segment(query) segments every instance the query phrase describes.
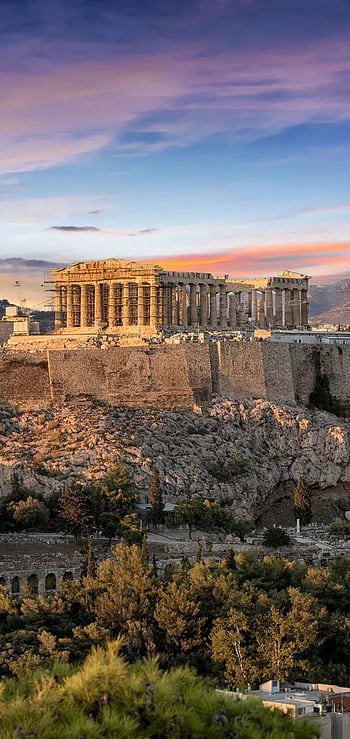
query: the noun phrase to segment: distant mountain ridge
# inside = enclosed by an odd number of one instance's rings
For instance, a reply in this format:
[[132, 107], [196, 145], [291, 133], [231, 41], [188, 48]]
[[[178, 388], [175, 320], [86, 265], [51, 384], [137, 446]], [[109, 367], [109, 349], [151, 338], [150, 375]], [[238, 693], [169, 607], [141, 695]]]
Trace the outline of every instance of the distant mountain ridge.
[[310, 323], [315, 324], [327, 323], [334, 324], [339, 324], [343, 326], [350, 326], [350, 277], [336, 282], [320, 285], [311, 285], [309, 291], [309, 309]]
[[66, 266], [66, 264], [61, 262], [49, 261], [41, 259], [29, 259], [18, 257], [14, 257], [10, 258], [0, 258], [0, 272], [8, 272], [12, 273], [17, 271], [23, 274], [30, 271], [37, 271], [42, 272], [59, 267]]

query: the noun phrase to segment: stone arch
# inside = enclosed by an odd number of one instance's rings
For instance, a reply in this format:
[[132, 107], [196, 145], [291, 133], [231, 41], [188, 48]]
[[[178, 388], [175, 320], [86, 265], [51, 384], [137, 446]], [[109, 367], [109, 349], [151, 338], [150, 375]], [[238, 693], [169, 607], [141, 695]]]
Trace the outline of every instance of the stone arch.
[[32, 594], [37, 594], [38, 592], [38, 576], [34, 573], [29, 576], [28, 575], [27, 581], [29, 592]]
[[7, 587], [6, 578], [2, 576], [0, 578], [0, 586], [2, 586]]
[[66, 571], [63, 575], [62, 581], [72, 581], [74, 579], [72, 571]]
[[45, 591], [49, 591], [57, 589], [56, 588], [56, 584], [57, 582], [55, 573], [49, 573], [46, 575], [45, 582]]
[[11, 590], [12, 594], [16, 594], [20, 593], [20, 579], [18, 576], [14, 576], [11, 581]]

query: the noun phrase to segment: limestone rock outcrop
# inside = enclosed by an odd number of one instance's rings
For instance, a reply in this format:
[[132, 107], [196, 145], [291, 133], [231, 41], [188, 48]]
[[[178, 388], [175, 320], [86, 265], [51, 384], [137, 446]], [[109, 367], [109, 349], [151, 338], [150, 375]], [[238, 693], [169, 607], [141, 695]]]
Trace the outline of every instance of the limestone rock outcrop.
[[278, 486], [303, 474], [310, 485], [323, 489], [350, 481], [350, 441], [349, 426], [335, 417], [323, 412], [279, 405], [263, 400], [232, 401], [220, 398], [203, 414], [185, 411], [127, 409], [98, 403], [88, 398], [80, 398], [59, 406], [52, 405], [48, 410], [19, 412], [9, 406], [0, 407], [0, 496], [10, 494], [17, 479], [28, 489], [47, 494], [77, 479], [89, 479], [103, 476], [117, 459], [128, 464], [142, 499], [147, 492], [152, 470], [156, 465], [160, 473], [166, 499], [175, 502], [188, 496], [231, 501], [237, 515], [252, 516], [268, 501]]

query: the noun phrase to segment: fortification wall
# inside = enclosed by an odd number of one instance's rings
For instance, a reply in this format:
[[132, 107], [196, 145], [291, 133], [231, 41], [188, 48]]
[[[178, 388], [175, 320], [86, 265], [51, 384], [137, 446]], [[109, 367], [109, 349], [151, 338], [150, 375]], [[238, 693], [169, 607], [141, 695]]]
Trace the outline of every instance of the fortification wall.
[[15, 352], [11, 354], [4, 354], [0, 355], [0, 402], [14, 404], [20, 406], [25, 406], [29, 404], [32, 408], [38, 408], [47, 406], [50, 403], [51, 397], [49, 376], [47, 358], [45, 352], [38, 355], [33, 355], [26, 352]]
[[332, 345], [334, 346], [320, 348], [320, 361], [321, 371], [328, 375], [330, 386], [330, 391], [341, 400], [350, 401], [350, 348]]
[[319, 374], [328, 374], [331, 392], [341, 400], [350, 401], [350, 348], [334, 346], [313, 347], [305, 345], [250, 342], [219, 341], [208, 344], [190, 344], [151, 346], [115, 347], [106, 350], [96, 349], [51, 350], [34, 355], [27, 352], [15, 352], [0, 356], [0, 402], [8, 402], [23, 407], [39, 408], [49, 405], [50, 401], [61, 402], [72, 396], [86, 394], [114, 404], [135, 407], [189, 408], [210, 402], [213, 392], [234, 399], [258, 397], [289, 404], [307, 404]]
[[235, 399], [241, 399], [249, 397], [266, 397], [266, 385], [265, 381], [262, 350], [260, 342], [218, 342], [211, 348], [212, 360], [213, 384], [217, 393]]
[[211, 394], [211, 386], [209, 352], [207, 346], [181, 346], [143, 347], [117, 347], [104, 351], [96, 349], [65, 351], [49, 351], [48, 357], [53, 399], [60, 402], [71, 395], [90, 394], [117, 405], [148, 407], [152, 406], [181, 408], [190, 407], [195, 403], [209, 401]]
[[271, 342], [260, 342], [261, 351], [263, 359], [263, 364], [266, 392], [266, 397], [272, 401], [286, 403], [292, 405], [296, 403], [296, 386], [293, 374], [292, 360], [290, 351], [291, 345], [287, 344], [282, 344], [278, 346]]
[[216, 342], [211, 348], [211, 356], [213, 391], [233, 399], [241, 399], [249, 397], [258, 397], [267, 398], [273, 401], [295, 404], [295, 393], [291, 359], [288, 344], [280, 345], [264, 342]]
[[295, 399], [298, 404], [307, 405], [309, 401], [309, 395], [314, 390], [318, 371], [319, 359], [318, 348], [312, 346], [296, 344], [288, 344], [292, 371], [293, 384], [295, 393]]

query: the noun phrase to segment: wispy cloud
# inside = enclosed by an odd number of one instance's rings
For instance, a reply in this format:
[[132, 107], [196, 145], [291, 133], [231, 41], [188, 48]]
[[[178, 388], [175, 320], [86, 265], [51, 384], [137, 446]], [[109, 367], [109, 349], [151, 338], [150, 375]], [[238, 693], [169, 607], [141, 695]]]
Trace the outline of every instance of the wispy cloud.
[[0, 159], [0, 172], [14, 172], [41, 169], [69, 162], [85, 154], [93, 153], [115, 144], [119, 152], [157, 152], [169, 146], [182, 146], [215, 134], [224, 134], [239, 140], [265, 136], [305, 122], [322, 123], [350, 120], [350, 110], [346, 93], [348, 76], [350, 72], [350, 55], [348, 39], [345, 35], [334, 40], [300, 41], [297, 52], [293, 43], [270, 47], [238, 48], [214, 54], [199, 42], [189, 44], [172, 41], [167, 52], [126, 53], [122, 56], [116, 54], [108, 60], [88, 60], [69, 61], [69, 67], [51, 62], [31, 64], [25, 73], [14, 68], [1, 73], [2, 107], [0, 126], [1, 151], [6, 152]]
[[101, 237], [119, 237], [123, 238], [127, 237], [150, 236], [155, 235], [158, 237], [175, 235], [177, 234], [196, 233], [209, 235], [215, 233], [246, 230], [252, 227], [256, 222], [250, 224], [242, 223], [214, 223], [200, 223], [154, 227], [148, 227], [136, 230], [130, 229], [119, 230], [117, 229], [105, 229], [97, 227], [65, 226], [52, 226], [46, 230], [60, 231], [69, 233], [70, 232], [80, 231], [88, 234], [93, 233]]
[[60, 226], [51, 226], [48, 230], [68, 232], [96, 232], [100, 231], [100, 229], [96, 227], [92, 226], [78, 226], [66, 225], [62, 225]]
[[180, 254], [171, 258], [167, 257], [157, 259], [165, 268], [177, 270], [184, 269], [191, 271], [209, 271], [215, 274], [230, 274], [234, 276], [265, 275], [270, 275], [287, 268], [296, 271], [300, 270], [310, 274], [322, 274], [326, 271], [330, 273], [348, 269], [350, 253], [350, 242], [345, 241], [341, 242], [326, 242], [282, 243], [271, 246], [270, 244], [232, 249], [219, 252], [193, 255]]
[[328, 215], [345, 213], [345, 214], [350, 212], [350, 203], [344, 203], [342, 204], [327, 205], [327, 204], [315, 207], [311, 207], [298, 210], [290, 213], [289, 215], [294, 216], [311, 216], [315, 215], [317, 216]]
[[82, 218], [91, 209], [95, 210], [95, 206], [102, 202], [104, 210], [110, 210], [115, 207], [119, 196], [107, 193], [104, 195], [80, 195], [33, 198], [14, 198], [14, 197], [3, 199], [0, 203], [0, 219], [2, 223], [21, 225], [27, 225], [33, 223], [44, 223], [57, 218], [71, 220], [72, 214], [76, 214]]

